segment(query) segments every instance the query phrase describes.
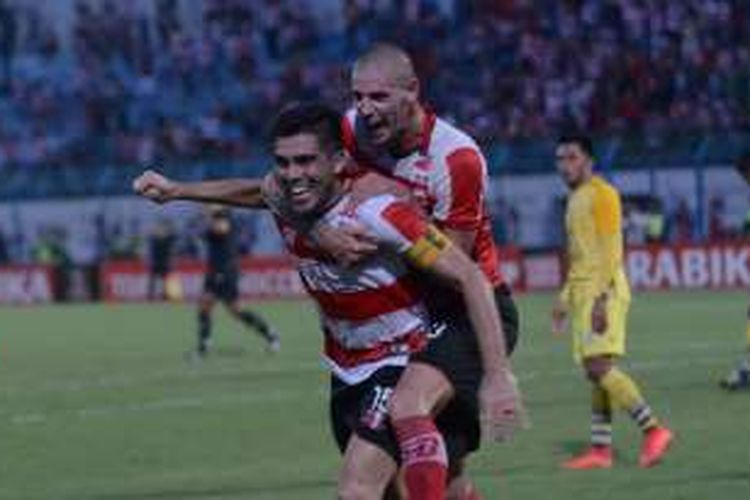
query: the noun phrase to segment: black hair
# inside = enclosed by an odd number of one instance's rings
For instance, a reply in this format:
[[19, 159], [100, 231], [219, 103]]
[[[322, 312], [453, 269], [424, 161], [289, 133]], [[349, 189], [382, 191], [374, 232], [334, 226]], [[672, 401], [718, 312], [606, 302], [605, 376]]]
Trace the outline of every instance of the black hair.
[[279, 138], [292, 136], [305, 133], [316, 135], [321, 148], [333, 152], [343, 149], [343, 144], [341, 127], [342, 117], [340, 113], [326, 104], [318, 102], [297, 102], [284, 107], [276, 117], [270, 131], [270, 138], [273, 143]]
[[583, 152], [590, 158], [593, 158], [594, 154], [593, 147], [593, 143], [590, 137], [580, 134], [569, 134], [560, 136], [557, 141], [557, 145], [572, 144], [578, 145]]

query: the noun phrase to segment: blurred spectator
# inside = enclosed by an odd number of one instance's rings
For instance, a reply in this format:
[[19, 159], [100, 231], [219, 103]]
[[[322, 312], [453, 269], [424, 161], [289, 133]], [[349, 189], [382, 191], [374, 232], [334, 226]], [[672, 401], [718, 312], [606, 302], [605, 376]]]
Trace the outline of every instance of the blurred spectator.
[[646, 228], [645, 239], [646, 243], [660, 243], [664, 242], [666, 231], [666, 219], [661, 202], [659, 199], [653, 199], [649, 204], [646, 215]]
[[205, 230], [203, 217], [199, 215], [195, 215], [187, 221], [187, 223], [180, 233], [178, 238], [175, 243], [174, 254], [175, 257], [180, 257], [196, 259], [201, 257], [201, 248], [203, 235]]
[[750, 125], [750, 5], [732, 0], [688, 0], [674, 2], [632, 0], [520, 1], [454, 0], [452, 19], [432, 0], [339, 0], [339, 20], [315, 19], [314, 0], [206, 0], [200, 27], [193, 27], [180, 18], [180, 0], [157, 0], [153, 14], [138, 13], [132, 3], [103, 0], [77, 3], [72, 24], [59, 37], [72, 40], [72, 49], [63, 49], [42, 7], [30, 2], [14, 10], [0, 0], [0, 52], [4, 81], [10, 80], [9, 92], [0, 99], [0, 165], [75, 164], [193, 161], [205, 158], [233, 160], [248, 159], [269, 115], [286, 99], [322, 97], [342, 103], [348, 98], [341, 76], [356, 53], [375, 40], [395, 40], [414, 52], [427, 100], [442, 113], [452, 116], [481, 141], [547, 136], [567, 127], [585, 129], [592, 133], [639, 134], [657, 147], [674, 132], [735, 130]]
[[113, 227], [107, 238], [108, 246], [107, 258], [114, 260], [129, 260], [138, 258], [139, 238], [138, 233], [126, 231], [121, 223], [117, 223]]
[[66, 244], [67, 234], [65, 229], [61, 227], [50, 226], [41, 228], [40, 232], [32, 250], [33, 259], [35, 263], [48, 266], [52, 269], [53, 277], [53, 294], [56, 301], [66, 301], [68, 298], [69, 282], [70, 272], [72, 268], [72, 262], [66, 249]]
[[149, 236], [149, 269], [148, 296], [149, 300], [162, 300], [166, 299], [166, 285], [168, 276], [171, 270], [172, 251], [176, 237], [172, 224], [167, 218], [159, 218]]
[[76, 3], [73, 22], [59, 36], [73, 43], [61, 44], [44, 8], [31, 2], [13, 10], [0, 0], [0, 78], [9, 92], [0, 98], [0, 165], [136, 163], [248, 159], [267, 118], [287, 99], [322, 97], [342, 104], [348, 100], [343, 74], [355, 53], [376, 40], [395, 40], [413, 52], [423, 81], [425, 98], [440, 112], [452, 117], [480, 140], [506, 140], [546, 136], [568, 127], [597, 133], [642, 135], [649, 146], [658, 147], [677, 133], [738, 130], [750, 123], [750, 4], [730, 0], [686, 0], [679, 2], [645, 2], [641, 0], [512, 1], [453, 0], [451, 19], [435, 0], [338, 0], [340, 20], [317, 19], [314, 0], [205, 0], [201, 26], [195, 27], [181, 19], [180, 0], [158, 0], [151, 14], [137, 11], [132, 3], [107, 0]]
[[652, 214], [658, 214], [662, 213], [662, 206], [661, 201], [648, 194], [629, 194], [623, 196], [623, 229], [626, 243], [632, 245], [640, 245], [652, 241], [657, 242], [662, 240], [666, 229], [664, 220], [659, 217], [652, 217]]
[[728, 229], [725, 223], [725, 207], [724, 200], [717, 195], [713, 195], [709, 201], [708, 222], [708, 237], [710, 241], [719, 241], [727, 239], [729, 235]]
[[4, 93], [7, 89], [11, 78], [11, 70], [16, 49], [17, 28], [16, 19], [16, 14], [12, 8], [6, 4], [5, 0], [0, 0], [0, 88]]
[[0, 228], [0, 266], [10, 263], [10, 258], [9, 254], [8, 245], [4, 233]]
[[180, 24], [177, 12], [178, 4], [178, 0], [156, 0], [156, 24], [158, 36], [159, 47], [165, 47], [172, 35], [180, 31]]
[[693, 241], [694, 233], [694, 219], [688, 203], [686, 199], [681, 198], [673, 215], [671, 223], [673, 241], [680, 243], [688, 243]]
[[745, 215], [743, 221], [743, 227], [742, 232], [745, 239], [750, 238], [750, 207], [747, 211], [746, 209]]
[[520, 233], [519, 214], [515, 206], [509, 204], [502, 198], [498, 197], [491, 206], [490, 212], [493, 234], [496, 242], [505, 245], [513, 245], [520, 243]]

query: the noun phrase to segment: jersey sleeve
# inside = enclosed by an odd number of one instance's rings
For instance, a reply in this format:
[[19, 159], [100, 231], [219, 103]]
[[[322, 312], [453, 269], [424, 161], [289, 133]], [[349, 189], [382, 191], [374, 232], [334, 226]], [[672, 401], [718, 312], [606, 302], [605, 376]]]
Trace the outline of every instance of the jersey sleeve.
[[622, 227], [620, 198], [616, 190], [608, 186], [595, 189], [593, 203], [593, 215], [600, 262], [598, 268], [599, 272], [595, 278], [594, 289], [600, 293], [606, 291], [614, 281], [616, 273], [622, 263], [622, 242], [621, 233]]
[[484, 203], [486, 184], [486, 171], [484, 159], [479, 152], [472, 148], [466, 147], [455, 150], [445, 157], [445, 168], [440, 170], [435, 182], [435, 189], [436, 203], [434, 211], [434, 217], [443, 227], [459, 230], [474, 230], [480, 227], [482, 219], [482, 208]]
[[391, 198], [390, 202], [384, 205], [377, 212], [371, 211], [365, 211], [363, 221], [378, 239], [383, 244], [393, 248], [402, 255], [411, 263], [418, 267], [427, 268], [431, 266], [444, 250], [450, 246], [450, 240], [434, 226], [430, 224], [417, 212], [415, 208], [407, 203]]

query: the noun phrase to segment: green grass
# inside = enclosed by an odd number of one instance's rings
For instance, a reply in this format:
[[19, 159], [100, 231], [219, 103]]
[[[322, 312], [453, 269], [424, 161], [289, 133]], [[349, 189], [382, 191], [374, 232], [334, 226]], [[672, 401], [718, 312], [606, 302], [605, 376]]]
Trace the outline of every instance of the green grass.
[[[318, 360], [320, 337], [312, 309], [304, 303], [259, 304], [258, 308], [284, 332], [283, 351], [277, 356], [266, 355], [260, 342], [221, 312], [215, 322], [216, 355], [201, 365], [187, 364], [182, 355], [193, 344], [194, 312], [189, 306], [111, 306], [97, 305], [0, 309], [0, 498], [57, 500], [331, 499], [339, 460], [327, 427], [327, 376]], [[637, 294], [631, 316], [628, 369], [641, 383], [654, 408], [677, 431], [677, 443], [665, 462], [653, 470], [641, 470], [636, 465], [639, 437], [628, 419], [620, 415], [614, 427], [618, 462], [613, 470], [577, 474], [558, 469], [558, 462], [587, 442], [589, 390], [570, 357], [568, 339], [551, 339], [548, 321], [550, 295], [530, 295], [519, 298], [525, 332], [515, 363], [534, 426], [508, 445], [490, 445], [474, 457], [470, 471], [488, 499], [671, 499], [746, 498], [750, 489], [750, 393], [726, 395], [714, 385], [741, 351], [746, 298], [743, 293]]]

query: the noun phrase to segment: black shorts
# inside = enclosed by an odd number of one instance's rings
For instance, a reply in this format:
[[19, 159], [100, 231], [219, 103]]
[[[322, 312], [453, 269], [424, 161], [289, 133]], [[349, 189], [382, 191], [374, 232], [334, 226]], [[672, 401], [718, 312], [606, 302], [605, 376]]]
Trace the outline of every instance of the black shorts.
[[219, 300], [226, 302], [231, 302], [236, 301], [239, 295], [238, 286], [238, 276], [237, 272], [232, 271], [228, 272], [210, 272], [205, 275], [203, 291], [209, 293]]
[[[450, 307], [443, 301], [439, 309], [430, 308], [431, 337], [427, 346], [423, 351], [412, 356], [412, 360], [430, 365], [441, 371], [451, 383], [456, 395], [436, 419], [436, 424], [447, 435], [460, 436], [461, 440], [455, 444], [464, 448], [454, 452], [462, 456], [478, 449], [480, 441], [479, 406], [478, 393], [483, 373], [481, 357], [478, 342], [467, 313], [461, 301], [454, 301]], [[512, 353], [517, 343], [518, 335], [518, 312], [508, 289], [504, 286], [495, 289], [495, 299], [502, 320], [508, 354]]]
[[518, 310], [509, 288], [505, 285], [501, 285], [494, 290], [495, 299], [502, 323], [508, 356], [512, 355], [517, 345], [519, 337], [519, 315]]
[[[388, 366], [380, 369], [366, 380], [356, 385], [348, 385], [335, 376], [331, 376], [330, 419], [331, 427], [339, 450], [343, 454], [353, 433], [362, 439], [380, 448], [393, 458], [396, 463], [400, 463], [399, 446], [387, 415], [387, 404], [404, 369], [400, 367]], [[464, 426], [460, 424], [463, 417], [459, 410], [449, 405], [436, 420], [436, 425], [443, 436], [448, 456], [451, 462], [463, 457], [468, 451], [468, 444], [471, 437]], [[459, 419], [457, 425], [454, 419]], [[440, 424], [446, 424], [445, 429]]]
[[384, 450], [398, 462], [399, 458], [399, 447], [387, 417], [387, 403], [404, 369], [403, 367], [387, 366], [378, 370], [366, 380], [356, 385], [348, 385], [333, 374], [331, 378], [330, 419], [333, 433], [340, 452], [344, 454], [352, 433]]

